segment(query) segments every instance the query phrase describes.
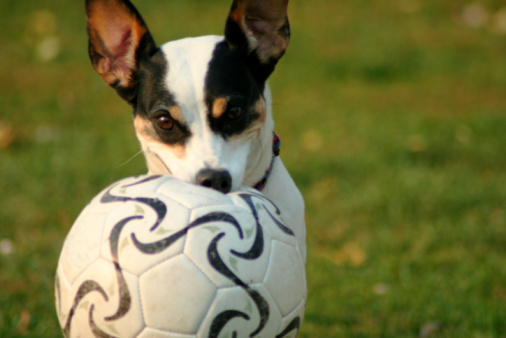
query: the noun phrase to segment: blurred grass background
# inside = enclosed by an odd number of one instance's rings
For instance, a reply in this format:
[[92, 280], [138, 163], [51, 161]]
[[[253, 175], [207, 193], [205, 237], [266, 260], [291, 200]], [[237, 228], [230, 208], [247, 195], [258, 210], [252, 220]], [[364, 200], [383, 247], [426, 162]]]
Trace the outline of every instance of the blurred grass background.
[[[293, 37], [288, 51], [271, 80], [275, 103], [276, 130], [283, 140], [282, 157], [305, 197], [307, 206], [309, 299], [301, 337], [506, 337], [506, 4], [501, 0], [390, 0], [386, 1], [292, 0], [290, 11]], [[0, 337], [60, 337], [53, 302], [53, 277], [62, 242], [75, 217], [92, 196], [116, 179], [145, 172], [144, 161], [134, 135], [129, 107], [93, 72], [88, 60], [83, 1], [1, 0], [0, 5], [0, 235]], [[230, 0], [152, 0], [135, 1], [158, 43], [187, 36], [221, 34]]]

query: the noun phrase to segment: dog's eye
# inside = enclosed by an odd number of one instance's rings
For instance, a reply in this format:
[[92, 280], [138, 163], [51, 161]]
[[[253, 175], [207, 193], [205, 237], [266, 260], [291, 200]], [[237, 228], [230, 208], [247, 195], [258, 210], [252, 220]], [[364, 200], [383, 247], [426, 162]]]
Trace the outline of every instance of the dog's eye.
[[227, 113], [227, 118], [230, 120], [236, 120], [241, 117], [242, 113], [242, 108], [240, 107], [232, 107], [234, 108], [230, 108]]
[[167, 115], [161, 115], [155, 119], [159, 127], [163, 130], [168, 131], [173, 129], [175, 124], [174, 120], [169, 116]]

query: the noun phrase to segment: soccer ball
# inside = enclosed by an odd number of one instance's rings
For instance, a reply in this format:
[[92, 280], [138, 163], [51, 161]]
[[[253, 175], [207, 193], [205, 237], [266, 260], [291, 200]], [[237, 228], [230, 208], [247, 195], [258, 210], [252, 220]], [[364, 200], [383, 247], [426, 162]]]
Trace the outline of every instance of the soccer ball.
[[168, 176], [142, 176], [123, 179], [104, 190], [91, 201], [81, 213], [68, 234], [59, 259], [56, 276], [56, 305], [59, 321], [65, 337], [296, 337], [303, 317], [307, 293], [304, 259], [293, 232], [283, 221], [283, 216], [272, 202], [256, 190], [246, 188], [226, 195], [210, 189], [189, 184]]

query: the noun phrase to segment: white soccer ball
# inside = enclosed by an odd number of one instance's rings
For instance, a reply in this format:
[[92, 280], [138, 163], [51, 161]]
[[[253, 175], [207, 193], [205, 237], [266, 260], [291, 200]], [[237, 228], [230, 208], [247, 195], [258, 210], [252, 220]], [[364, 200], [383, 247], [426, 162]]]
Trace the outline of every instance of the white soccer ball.
[[248, 188], [225, 195], [210, 189], [188, 184], [168, 176], [143, 176], [124, 179], [107, 188], [94, 198], [81, 213], [67, 236], [59, 260], [56, 277], [56, 309], [65, 337], [296, 337], [303, 317], [307, 293], [304, 259], [296, 239], [275, 205], [258, 191]]

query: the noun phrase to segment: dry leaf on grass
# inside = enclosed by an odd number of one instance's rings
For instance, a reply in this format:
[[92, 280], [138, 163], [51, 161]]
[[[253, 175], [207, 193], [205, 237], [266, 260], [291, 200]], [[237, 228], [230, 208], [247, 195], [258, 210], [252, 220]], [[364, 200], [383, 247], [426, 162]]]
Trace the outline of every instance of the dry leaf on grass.
[[1, 122], [0, 123], [0, 150], [8, 148], [14, 141], [15, 137], [14, 136], [13, 128], [8, 125]]

